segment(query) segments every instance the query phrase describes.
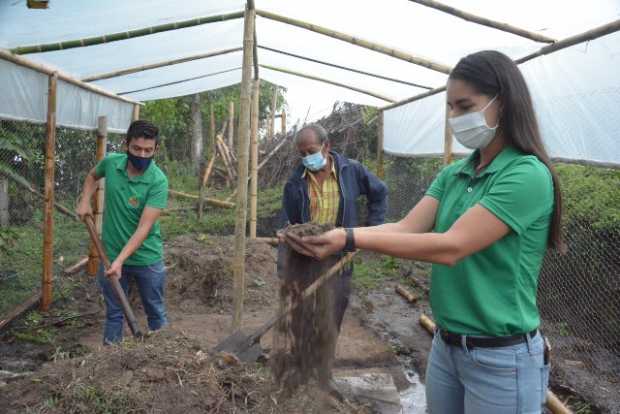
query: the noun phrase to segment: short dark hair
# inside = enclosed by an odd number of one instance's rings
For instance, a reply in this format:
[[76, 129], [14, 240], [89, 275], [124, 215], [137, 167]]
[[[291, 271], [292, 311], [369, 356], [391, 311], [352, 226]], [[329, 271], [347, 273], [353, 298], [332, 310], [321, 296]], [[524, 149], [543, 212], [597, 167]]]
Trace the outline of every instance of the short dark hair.
[[159, 131], [157, 127], [149, 121], [143, 120], [136, 120], [131, 123], [127, 131], [126, 138], [126, 142], [129, 143], [133, 139], [142, 137], [146, 139], [154, 139], [156, 144], [159, 144]]
[[295, 144], [297, 144], [299, 137], [304, 130], [312, 130], [315, 134], [319, 141], [321, 145], [329, 141], [329, 137], [327, 132], [325, 128], [321, 125], [317, 123], [313, 123], [305, 126], [300, 129], [297, 133], [295, 137]]

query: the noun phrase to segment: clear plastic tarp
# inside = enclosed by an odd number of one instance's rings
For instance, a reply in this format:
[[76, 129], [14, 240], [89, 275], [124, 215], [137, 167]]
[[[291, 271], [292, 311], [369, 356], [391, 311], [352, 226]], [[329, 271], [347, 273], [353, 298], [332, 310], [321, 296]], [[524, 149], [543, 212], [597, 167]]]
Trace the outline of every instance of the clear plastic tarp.
[[[257, 8], [322, 26], [451, 66], [466, 54], [484, 49], [497, 49], [516, 59], [541, 48], [543, 44], [469, 22], [407, 0], [372, 1], [368, 0], [316, 0], [312, 2], [277, 0], [254, 0]], [[0, 2], [0, 47], [6, 48], [80, 39], [243, 10], [245, 1], [193, 0], [176, 1], [168, 0], [109, 0], [105, 2], [76, 2], [72, 0], [53, 0], [48, 10], [31, 10], [21, 0]], [[99, 45], [26, 55], [30, 59], [52, 65], [80, 78], [136, 66], [242, 46], [243, 21], [239, 18]], [[261, 78], [286, 88], [291, 122], [315, 119], [329, 112], [336, 100], [379, 106], [423, 92], [421, 88], [339, 69], [259, 48], [259, 63], [327, 79], [336, 85], [309, 79], [261, 67]], [[313, 32], [258, 16], [257, 21], [257, 40], [259, 45], [434, 88], [446, 83], [444, 74]], [[487, 0], [441, 0], [446, 4], [557, 39], [561, 39], [609, 22], [620, 17], [620, 4], [615, 0], [580, 2], [526, 0], [510, 3]], [[228, 54], [97, 81], [97, 85], [130, 98], [145, 101], [186, 95], [216, 89], [238, 83], [241, 78], [241, 52]], [[545, 93], [548, 81], [559, 82], [553, 75], [568, 70], [560, 52], [552, 58], [540, 58], [523, 66], [535, 96], [545, 135], [557, 138], [557, 132], [549, 133], [549, 125], [568, 125], [578, 119], [587, 119], [588, 131], [610, 125], [600, 104], [618, 96], [613, 94], [594, 104], [594, 98], [574, 103], [553, 104], [550, 93]], [[433, 152], [443, 143], [443, 103], [434, 113], [431, 105], [437, 105], [438, 96], [420, 102], [425, 108], [409, 105], [413, 113], [429, 115], [424, 118], [413, 118], [398, 114], [409, 109], [389, 110], [385, 118], [400, 121], [403, 125], [386, 122], [386, 150], [406, 154]], [[605, 134], [591, 135], [587, 150], [581, 151], [584, 142], [568, 141], [587, 126], [585, 122], [578, 128], [571, 126], [558, 154], [599, 159], [602, 148], [611, 157]], [[596, 96], [594, 85], [605, 81], [598, 74], [614, 64], [613, 43], [606, 53], [601, 50], [589, 72], [573, 71], [571, 79], [579, 86], [577, 92]], [[586, 115], [585, 101], [597, 107]], [[557, 118], [568, 111], [570, 115], [565, 123]], [[416, 131], [429, 131], [422, 140]], [[548, 144], [553, 151], [559, 147], [555, 141]], [[336, 84], [353, 87], [353, 91]]]

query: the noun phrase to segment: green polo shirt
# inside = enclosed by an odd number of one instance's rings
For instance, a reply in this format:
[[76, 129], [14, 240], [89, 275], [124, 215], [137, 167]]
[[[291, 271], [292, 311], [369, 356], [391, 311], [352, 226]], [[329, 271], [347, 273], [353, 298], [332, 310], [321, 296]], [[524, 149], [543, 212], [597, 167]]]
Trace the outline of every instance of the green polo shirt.
[[[168, 190], [168, 180], [164, 174], [153, 161], [142, 175], [129, 178], [126, 170], [127, 154], [114, 153], [107, 156], [97, 164], [95, 172], [98, 178], [105, 177], [105, 204], [103, 217], [102, 240], [108, 257], [112, 262], [118, 256], [137, 228], [145, 206], [162, 209], [167, 206]], [[138, 266], [145, 266], [150, 265], [162, 259], [163, 255], [163, 245], [160, 232], [160, 224], [157, 220], [153, 225], [147, 237], [139, 248], [126, 260], [124, 264]]]
[[503, 336], [528, 332], [538, 327], [540, 322], [536, 299], [539, 272], [545, 254], [554, 202], [553, 184], [550, 171], [537, 157], [524, 154], [511, 147], [506, 147], [486, 168], [476, 175], [475, 167], [478, 157], [477, 151], [467, 158], [449, 165], [439, 173], [426, 194], [438, 200], [439, 204], [434, 231], [439, 233], [447, 231], [456, 220], [477, 204], [483, 206], [508, 226], [511, 232], [485, 249], [463, 259], [454, 266], [433, 265], [431, 280], [431, 305], [433, 313], [439, 327], [455, 333], [474, 335]]

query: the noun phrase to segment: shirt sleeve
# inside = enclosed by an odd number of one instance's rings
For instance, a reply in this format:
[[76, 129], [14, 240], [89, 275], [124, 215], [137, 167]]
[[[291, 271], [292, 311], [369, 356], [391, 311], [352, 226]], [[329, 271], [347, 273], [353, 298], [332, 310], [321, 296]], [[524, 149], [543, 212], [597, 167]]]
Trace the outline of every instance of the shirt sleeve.
[[153, 185], [148, 194], [145, 206], [154, 208], [163, 209], [167, 207], [168, 197], [168, 180], [164, 176]]
[[441, 201], [444, 193], [445, 187], [446, 176], [448, 173], [448, 166], [440, 171], [436, 178], [435, 178], [426, 192], [425, 195], [430, 196], [434, 198], [439, 201]]
[[526, 157], [507, 169], [492, 185], [487, 194], [478, 202], [502, 221], [516, 233], [521, 234], [529, 228], [531, 224], [543, 216], [550, 214], [554, 204], [553, 182], [548, 168], [534, 157]]
[[95, 167], [95, 173], [98, 178], [102, 178], [106, 176], [106, 169], [109, 163], [110, 156], [106, 156], [97, 163]]

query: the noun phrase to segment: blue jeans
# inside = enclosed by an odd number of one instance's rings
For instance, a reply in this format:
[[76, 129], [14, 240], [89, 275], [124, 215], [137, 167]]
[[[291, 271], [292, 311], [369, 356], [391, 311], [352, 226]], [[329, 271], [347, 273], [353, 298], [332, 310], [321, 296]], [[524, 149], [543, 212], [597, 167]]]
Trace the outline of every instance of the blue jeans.
[[[166, 274], [163, 262], [161, 260], [151, 265], [145, 266], [136, 266], [124, 265], [122, 269], [122, 276], [119, 281], [127, 296], [128, 292], [129, 278], [135, 279], [147, 318], [149, 329], [153, 331], [160, 329], [168, 323], [164, 301], [164, 294]], [[106, 316], [103, 343], [110, 344], [122, 341], [124, 315], [122, 307], [113, 289], [108, 277], [104, 273], [103, 266], [100, 266], [98, 274], [98, 283], [102, 291], [106, 307]]]
[[432, 414], [516, 414], [531, 414], [540, 413], [546, 397], [549, 374], [549, 365], [544, 363], [544, 342], [542, 336], [538, 334], [522, 344], [504, 347], [467, 349], [464, 345], [460, 347], [446, 344], [439, 335], [435, 334], [427, 366], [426, 381], [426, 392], [428, 412]]

